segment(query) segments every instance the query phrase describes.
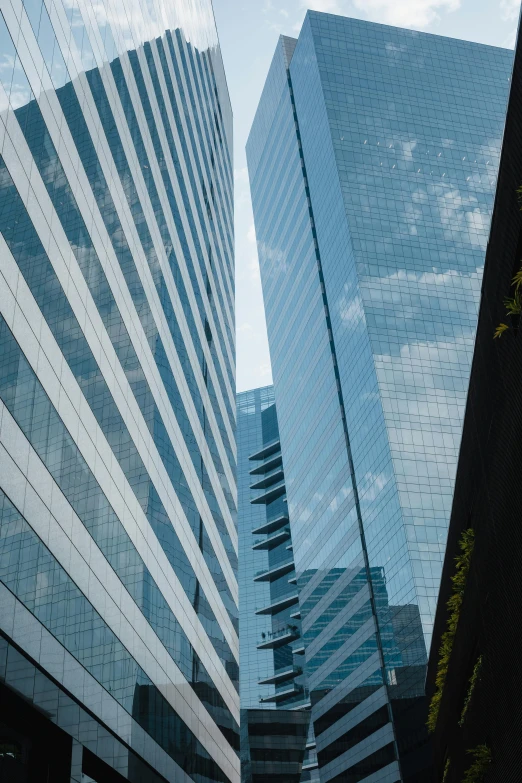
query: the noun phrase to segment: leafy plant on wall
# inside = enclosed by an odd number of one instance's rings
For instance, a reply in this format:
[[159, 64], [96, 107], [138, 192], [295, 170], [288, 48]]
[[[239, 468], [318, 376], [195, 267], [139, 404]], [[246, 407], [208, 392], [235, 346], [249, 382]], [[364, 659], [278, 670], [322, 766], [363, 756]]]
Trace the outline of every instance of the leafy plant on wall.
[[460, 614], [461, 607], [473, 552], [475, 538], [473, 529], [469, 528], [463, 533], [459, 542], [460, 553], [455, 559], [456, 569], [452, 579], [452, 594], [447, 603], [449, 614], [446, 630], [442, 636], [435, 684], [436, 688], [429, 707], [427, 725], [429, 732], [434, 732], [436, 727], [442, 697]]
[[[494, 334], [494, 338], [499, 338], [507, 331], [512, 330], [514, 336], [516, 336], [519, 328], [522, 309], [522, 264], [519, 270], [514, 277], [512, 281], [512, 286], [514, 290], [513, 296], [504, 298], [504, 303], [506, 310], [506, 315], [510, 320], [510, 324], [502, 322], [496, 328]], [[522, 211], [522, 185], [517, 190], [517, 195], [520, 207]]]
[[502, 322], [498, 325], [494, 333], [494, 338], [499, 338], [507, 331], [511, 328], [515, 337], [519, 328], [522, 309], [522, 266], [512, 280], [512, 286], [514, 290], [513, 296], [504, 298], [504, 305], [506, 309], [506, 315], [510, 320], [510, 324]]
[[464, 724], [466, 714], [468, 710], [476, 685], [480, 678], [483, 659], [482, 654], [477, 660], [473, 669], [464, 703], [459, 722], [459, 727]]
[[491, 763], [492, 756], [490, 747], [485, 744], [481, 744], [467, 752], [475, 758], [472, 764], [465, 773], [462, 783], [483, 783], [486, 774]]

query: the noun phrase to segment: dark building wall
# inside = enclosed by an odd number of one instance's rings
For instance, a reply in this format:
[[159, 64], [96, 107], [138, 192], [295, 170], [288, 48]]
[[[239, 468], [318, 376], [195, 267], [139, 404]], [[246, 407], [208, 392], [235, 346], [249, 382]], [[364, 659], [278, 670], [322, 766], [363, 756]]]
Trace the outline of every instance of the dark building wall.
[[[0, 783], [78, 783], [85, 779], [91, 779], [97, 783], [122, 783], [126, 780], [136, 783], [166, 783], [165, 779], [152, 769], [98, 719], [14, 644], [0, 633]], [[55, 664], [59, 657], [51, 652], [48, 659]]]
[[241, 710], [241, 747], [242, 779], [243, 783], [300, 783], [302, 764], [309, 727], [309, 712], [301, 711], [280, 710], [276, 712], [262, 709]]
[[[471, 526], [475, 533], [475, 543], [434, 736], [435, 756], [438, 779], [448, 783], [460, 783], [474, 758], [467, 752], [484, 744], [491, 750], [491, 763], [487, 765], [486, 783], [514, 783], [522, 780], [522, 681], [520, 670], [522, 587], [522, 334], [515, 335], [512, 328], [499, 339], [493, 339], [494, 329], [505, 319], [504, 297], [512, 295], [511, 279], [522, 263], [522, 217], [516, 191], [522, 184], [522, 46], [518, 39], [494, 211], [486, 259], [479, 319], [447, 547], [428, 672], [428, 691], [433, 694], [441, 640], [448, 618], [447, 602], [451, 594], [456, 558], [462, 533]], [[481, 655], [482, 663], [464, 720], [459, 726], [474, 666]]]

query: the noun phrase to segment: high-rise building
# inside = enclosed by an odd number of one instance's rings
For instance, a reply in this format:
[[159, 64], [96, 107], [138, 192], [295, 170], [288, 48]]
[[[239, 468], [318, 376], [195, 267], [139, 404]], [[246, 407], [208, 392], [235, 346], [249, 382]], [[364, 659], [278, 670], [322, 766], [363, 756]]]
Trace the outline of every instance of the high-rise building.
[[273, 386], [243, 392], [237, 395], [238, 501], [240, 623], [241, 783], [305, 783], [316, 780], [317, 764], [308, 690], [302, 664], [304, 649], [301, 637], [300, 612], [287, 503], [284, 471]]
[[165, 3], [15, 0], [0, 3], [0, 764], [7, 780], [98, 781], [239, 781], [239, 738], [235, 400], [232, 121], [211, 1]]
[[[520, 208], [520, 188], [522, 184], [522, 151], [519, 141], [522, 130], [522, 40], [519, 27], [494, 208], [487, 248], [476, 338], [445, 557], [428, 668], [427, 689], [431, 698], [430, 713], [436, 774], [447, 783], [483, 779], [491, 783], [514, 783], [522, 777], [519, 750], [522, 742], [522, 686], [520, 672], [522, 581], [520, 570], [522, 486], [520, 479], [522, 471], [522, 339], [520, 327], [520, 306], [510, 316], [506, 313], [505, 298], [521, 302], [522, 290], [512, 280], [522, 267], [522, 216]], [[493, 336], [502, 322], [507, 328], [497, 340]]]
[[247, 153], [301, 613], [302, 630], [321, 781], [428, 781], [430, 761], [425, 745], [425, 671], [441, 571], [474, 337], [480, 288], [512, 60], [511, 51], [309, 11], [298, 39], [280, 38], [247, 144]]

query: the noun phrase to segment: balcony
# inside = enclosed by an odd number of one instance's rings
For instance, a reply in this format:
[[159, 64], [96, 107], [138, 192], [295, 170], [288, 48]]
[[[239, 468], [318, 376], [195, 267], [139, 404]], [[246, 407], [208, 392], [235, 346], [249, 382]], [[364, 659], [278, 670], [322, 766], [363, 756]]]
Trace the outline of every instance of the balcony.
[[264, 640], [256, 646], [258, 650], [276, 649], [292, 642], [299, 638], [300, 634], [298, 626], [287, 626], [277, 631], [271, 632], [264, 634]]
[[301, 619], [301, 615], [300, 608], [298, 610], [290, 614], [290, 617], [293, 619]]
[[286, 540], [290, 538], [290, 528], [285, 528], [273, 535], [263, 539], [256, 540], [252, 546], [252, 550], [271, 550]]
[[271, 486], [275, 483], [280, 481], [284, 478], [284, 474], [282, 464], [264, 475], [254, 483], [249, 486], [251, 490], [263, 489], [267, 488]]
[[292, 560], [273, 567], [267, 570], [264, 570], [256, 573], [253, 581], [258, 582], [266, 581], [267, 582], [271, 582], [294, 570], [294, 561]]
[[297, 594], [293, 594], [277, 601], [271, 604], [260, 609], [256, 610], [255, 615], [269, 615], [276, 614], [284, 609], [297, 603], [299, 599]]
[[284, 701], [284, 700], [301, 692], [302, 689], [292, 683], [292, 686], [288, 688], [283, 691], [276, 692], [270, 695], [265, 697], [261, 697], [259, 700], [260, 703], [276, 702]]
[[292, 711], [296, 711], [307, 710], [311, 709], [311, 703], [309, 699], [307, 699], [297, 704], [293, 704], [286, 709], [288, 709]]
[[250, 500], [251, 504], [268, 504], [279, 497], [284, 494], [286, 490], [285, 485], [284, 479], [277, 484], [271, 486], [267, 491], [256, 497]]
[[266, 473], [282, 464], [282, 456], [280, 452], [271, 456], [266, 459], [260, 464], [256, 465], [253, 469], [249, 471], [250, 475], [266, 474]]
[[258, 681], [258, 685], [269, 685], [273, 684], [278, 685], [281, 683], [294, 678], [302, 674], [302, 668], [297, 666], [291, 666], [276, 672], [271, 677]]
[[263, 448], [249, 456], [249, 461], [258, 461], [263, 460], [279, 451], [280, 451], [280, 442], [279, 438], [270, 443], [263, 446]]
[[297, 583], [297, 579], [296, 575], [293, 575], [288, 581], [289, 584], [296, 585]]
[[272, 520], [268, 521], [259, 527], [252, 530], [252, 534], [257, 535], [269, 534], [276, 531], [289, 522], [289, 518], [287, 514], [282, 514]]
[[293, 656], [294, 655], [304, 655], [305, 651], [304, 644], [300, 644], [292, 649]]

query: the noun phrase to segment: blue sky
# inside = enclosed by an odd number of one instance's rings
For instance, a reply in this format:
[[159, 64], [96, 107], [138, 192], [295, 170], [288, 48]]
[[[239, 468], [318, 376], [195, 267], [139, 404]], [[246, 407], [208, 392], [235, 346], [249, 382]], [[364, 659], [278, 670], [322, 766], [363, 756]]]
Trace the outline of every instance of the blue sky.
[[213, 0], [215, 13], [234, 114], [236, 230], [236, 298], [237, 352], [237, 390], [241, 391], [271, 383], [270, 360], [267, 339], [244, 148], [278, 36], [283, 34], [297, 37], [307, 8], [390, 24], [493, 45], [510, 47], [514, 44], [520, 4], [518, 0], [404, 0], [279, 0]]

